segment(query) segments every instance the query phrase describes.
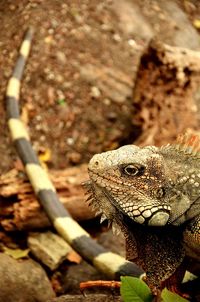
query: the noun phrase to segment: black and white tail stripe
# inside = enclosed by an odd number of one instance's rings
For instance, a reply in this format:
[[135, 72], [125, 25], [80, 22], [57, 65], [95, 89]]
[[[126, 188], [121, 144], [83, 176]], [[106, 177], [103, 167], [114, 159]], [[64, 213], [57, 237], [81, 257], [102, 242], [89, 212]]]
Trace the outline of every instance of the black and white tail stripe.
[[24, 125], [20, 119], [19, 105], [20, 83], [27, 58], [29, 54], [33, 32], [31, 29], [29, 29], [21, 46], [19, 57], [17, 61], [12, 75], [8, 83], [6, 95], [6, 104], [8, 120], [8, 124], [11, 134], [12, 139], [14, 143], [19, 156], [24, 164], [26, 172], [38, 199], [56, 230], [84, 259], [95, 266], [99, 270], [106, 274], [110, 278], [118, 279], [120, 275], [130, 275], [139, 276], [143, 273], [136, 265], [126, 260], [122, 257], [114, 253], [108, 251], [100, 245], [95, 242], [84, 229], [83, 230], [76, 221], [72, 219], [70, 215], [59, 200], [56, 191], [47, 174], [41, 166], [39, 161], [31, 145], [28, 133]]

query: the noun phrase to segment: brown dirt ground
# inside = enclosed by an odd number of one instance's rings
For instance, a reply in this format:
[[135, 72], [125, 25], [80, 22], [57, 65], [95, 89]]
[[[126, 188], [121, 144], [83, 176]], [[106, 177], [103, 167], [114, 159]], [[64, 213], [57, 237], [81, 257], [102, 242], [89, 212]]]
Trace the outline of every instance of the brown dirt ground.
[[[1, 104], [0, 112], [2, 116], [1, 123], [1, 171], [6, 170], [13, 165], [13, 160], [16, 156], [11, 147], [8, 133], [6, 128], [5, 113], [2, 105], [7, 80], [11, 73], [23, 35], [29, 24], [33, 25], [36, 30], [31, 54], [26, 69], [21, 92], [21, 105], [25, 110], [33, 145], [38, 152], [41, 146], [51, 149], [52, 155], [52, 166], [58, 168], [66, 167], [71, 164], [87, 161], [93, 153], [99, 152], [112, 146], [112, 143], [122, 138], [122, 134], [130, 120], [131, 114], [131, 102], [120, 104], [112, 103], [103, 96], [95, 99], [92, 95], [92, 86], [80, 78], [80, 66], [89, 62], [93, 64], [100, 63], [109, 67], [115, 65], [124, 70], [128, 70], [131, 74], [134, 69], [134, 57], [126, 44], [114, 42], [113, 36], [116, 31], [117, 21], [116, 17], [110, 9], [108, 1], [32, 1], [19, 1], [1, 1], [0, 7], [1, 11], [1, 70]], [[108, 24], [105, 30], [103, 24]]]
[[[101, 1], [95, 0], [91, 1], [83, 0], [66, 1], [54, 0], [50, 1], [34, 0], [18, 0], [14, 1], [2, 0], [0, 4], [0, 22], [1, 26], [0, 53], [1, 72], [0, 77], [0, 113], [2, 117], [0, 121], [0, 151], [1, 157], [0, 172], [4, 172], [13, 166], [14, 161], [17, 157], [11, 145], [6, 123], [3, 98], [4, 99], [6, 84], [13, 68], [24, 32], [30, 24], [35, 28], [35, 35], [32, 49], [25, 72], [21, 92], [21, 103], [23, 118], [28, 125], [34, 147], [38, 151], [49, 149], [52, 155], [49, 164], [49, 168], [61, 168], [85, 162], [95, 153], [114, 148], [125, 142], [132, 142], [138, 134], [138, 129], [134, 129], [131, 122], [133, 110], [131, 98], [118, 102], [112, 100], [93, 83], [89, 83], [80, 73], [81, 67], [89, 63], [95, 66], [103, 66], [113, 69], [118, 69], [129, 77], [133, 83], [141, 48], [149, 40], [148, 33], [144, 34], [142, 30], [135, 34], [129, 33], [129, 29], [123, 30], [123, 19], [119, 21], [119, 16], [116, 12], [117, 2], [108, 0]], [[126, 1], [129, 5], [134, 4], [140, 5], [140, 9], [151, 24], [154, 30], [163, 35], [163, 31], [166, 27], [165, 22], [160, 22], [162, 18], [162, 10], [158, 12], [157, 1]], [[192, 22], [198, 15], [199, 1], [189, 1], [189, 16]], [[135, 41], [139, 47], [133, 47], [130, 41]], [[175, 1], [181, 5], [183, 1]], [[166, 31], [166, 40], [169, 35]]]

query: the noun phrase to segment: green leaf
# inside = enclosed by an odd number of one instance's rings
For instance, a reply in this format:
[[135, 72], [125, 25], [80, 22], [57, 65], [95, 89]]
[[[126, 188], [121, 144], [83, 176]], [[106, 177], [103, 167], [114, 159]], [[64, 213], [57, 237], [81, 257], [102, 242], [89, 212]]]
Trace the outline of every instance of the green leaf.
[[19, 249], [12, 249], [5, 247], [3, 247], [4, 251], [4, 253], [10, 256], [15, 259], [19, 259], [28, 257], [28, 254], [30, 250], [28, 249], [23, 250]]
[[186, 302], [189, 301], [176, 294], [170, 291], [166, 288], [162, 291], [161, 297], [163, 302]]
[[58, 105], [64, 106], [66, 104], [66, 100], [62, 98], [63, 99], [58, 99], [57, 101]]
[[124, 302], [149, 302], [153, 301], [153, 297], [149, 288], [143, 281], [137, 278], [127, 276], [125, 277], [121, 277], [121, 284], [120, 291], [122, 298]]

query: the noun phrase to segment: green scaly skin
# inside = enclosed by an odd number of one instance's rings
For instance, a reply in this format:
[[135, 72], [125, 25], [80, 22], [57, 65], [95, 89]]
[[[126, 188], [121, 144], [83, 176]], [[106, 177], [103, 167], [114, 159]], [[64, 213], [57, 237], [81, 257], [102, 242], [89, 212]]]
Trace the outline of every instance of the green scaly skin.
[[183, 277], [185, 271], [188, 267], [188, 258], [192, 258], [196, 263], [200, 262], [200, 209], [199, 205], [200, 185], [200, 157], [194, 146], [189, 145], [188, 138], [183, 138], [179, 144], [165, 146], [161, 148], [153, 147], [140, 148], [133, 145], [128, 145], [115, 150], [95, 155], [91, 160], [89, 166], [90, 183], [93, 201], [93, 207], [102, 212], [103, 218], [107, 218], [112, 224], [114, 228], [118, 227], [125, 235], [127, 247], [127, 258], [141, 266], [147, 274], [146, 281], [154, 292], [159, 292], [166, 285], [171, 288], [171, 279], [177, 288]]

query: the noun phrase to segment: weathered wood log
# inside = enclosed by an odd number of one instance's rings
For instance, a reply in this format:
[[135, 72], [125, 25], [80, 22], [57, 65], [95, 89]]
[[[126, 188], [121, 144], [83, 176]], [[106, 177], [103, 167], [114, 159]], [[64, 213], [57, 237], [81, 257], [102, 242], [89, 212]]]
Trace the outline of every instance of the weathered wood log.
[[142, 145], [146, 144], [159, 145], [164, 142], [170, 142], [176, 138], [178, 134], [183, 132], [187, 129], [198, 129], [200, 117], [200, 52], [178, 47], [173, 47], [154, 40], [152, 40], [149, 46], [142, 56], [138, 71], [133, 97], [133, 102], [135, 110], [133, 124], [142, 128], [142, 134], [136, 143]]
[[[30, 230], [44, 228], [50, 225], [49, 220], [37, 201], [31, 186], [24, 173], [14, 169], [0, 177], [0, 224], [6, 231], [23, 230], [23, 229]], [[60, 171], [49, 171], [50, 177], [56, 188], [61, 201], [71, 214], [76, 220], [85, 220], [93, 218], [94, 214], [85, 202], [85, 191], [81, 184], [88, 179], [86, 164], [81, 166], [70, 168]]]

